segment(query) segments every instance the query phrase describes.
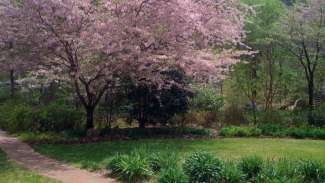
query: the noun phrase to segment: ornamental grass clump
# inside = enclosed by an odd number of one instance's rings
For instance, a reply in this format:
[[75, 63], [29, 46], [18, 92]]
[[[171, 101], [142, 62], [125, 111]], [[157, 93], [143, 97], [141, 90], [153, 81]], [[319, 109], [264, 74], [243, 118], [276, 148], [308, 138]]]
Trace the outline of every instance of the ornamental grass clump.
[[264, 163], [262, 158], [257, 156], [247, 156], [249, 157], [245, 157], [240, 160], [239, 165], [240, 169], [242, 170], [245, 175], [246, 179], [253, 181], [255, 181], [259, 175], [262, 171], [263, 169], [263, 165]]
[[186, 176], [185, 174], [180, 167], [176, 166], [170, 166], [170, 167], [162, 169], [159, 175], [158, 179], [158, 183], [188, 183], [189, 181], [187, 174]]
[[148, 179], [153, 175], [148, 158], [139, 152], [135, 151], [136, 152], [133, 152], [129, 155], [116, 155], [109, 163], [107, 168], [112, 172], [112, 174], [118, 177], [122, 180], [123, 180], [134, 183], [135, 182], [142, 182], [147, 179]]
[[302, 161], [299, 163], [297, 175], [302, 177], [305, 182], [316, 183], [324, 183], [325, 181], [325, 167], [323, 163], [321, 162], [310, 160], [305, 160], [307, 161]]
[[216, 183], [221, 181], [222, 179], [222, 173], [224, 166], [224, 162], [211, 154], [207, 153], [195, 153], [185, 159], [185, 163], [183, 165], [184, 170], [186, 175], [189, 176], [190, 182], [197, 182], [202, 183], [200, 182], [212, 183]]

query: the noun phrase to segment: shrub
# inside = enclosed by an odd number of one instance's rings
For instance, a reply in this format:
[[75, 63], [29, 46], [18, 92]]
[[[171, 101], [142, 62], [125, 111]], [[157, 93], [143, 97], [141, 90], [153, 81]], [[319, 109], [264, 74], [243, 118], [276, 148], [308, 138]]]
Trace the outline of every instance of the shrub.
[[271, 161], [268, 161], [264, 163], [262, 169], [257, 175], [253, 175], [254, 180], [256, 177], [256, 182], [263, 183], [272, 182], [278, 179], [278, 175], [276, 167], [275, 162]]
[[221, 119], [222, 117], [223, 116], [219, 113], [221, 112], [217, 112], [202, 110], [191, 110], [184, 115], [183, 118], [179, 119], [175, 122], [178, 124], [180, 124], [184, 126], [184, 124], [188, 124], [194, 126], [198, 126], [207, 128], [208, 127], [212, 128], [216, 126]]
[[266, 180], [264, 180], [261, 182], [258, 183], [304, 183], [298, 179], [294, 178], [293, 179], [289, 179], [284, 177], [284, 178], [279, 177], [279, 178], [270, 179]]
[[194, 153], [186, 159], [184, 164], [183, 167], [186, 175], [188, 175], [191, 182], [200, 182], [198, 183], [205, 182], [214, 183], [220, 181], [222, 177], [222, 173], [224, 165], [224, 163], [220, 160], [212, 155], [208, 153]]
[[325, 166], [320, 162], [308, 160], [308, 161], [301, 161], [298, 170], [298, 174], [303, 178], [305, 182], [318, 183], [323, 183], [325, 180]]
[[163, 136], [180, 137], [187, 136], [208, 137], [212, 136], [212, 131], [208, 129], [198, 128], [144, 128], [146, 129], [138, 128], [126, 128], [124, 129], [104, 129], [100, 131], [100, 135], [103, 136], [120, 136], [132, 138], [146, 138]]
[[65, 105], [51, 104], [47, 106], [34, 106], [28, 105], [24, 103], [18, 103], [10, 101], [0, 106], [0, 117], [3, 121], [0, 127], [12, 133], [19, 132], [45, 132], [52, 131], [59, 132], [65, 130], [70, 130], [80, 126], [82, 119], [82, 115], [80, 112], [76, 111]]
[[[269, 111], [258, 111], [256, 115], [257, 117], [257, 122], [261, 123], [265, 123], [282, 124], [289, 124], [294, 121], [292, 121], [292, 113], [291, 111], [279, 110], [273, 110]], [[249, 118], [254, 118], [251, 116], [249, 116]], [[252, 121], [251, 119], [250, 121]]]
[[325, 129], [319, 128], [311, 128], [313, 129], [309, 129], [309, 134], [308, 134], [309, 136], [314, 138], [325, 139]]
[[188, 178], [181, 169], [176, 166], [170, 166], [169, 168], [163, 169], [159, 175], [158, 182], [161, 183], [188, 183]]
[[219, 133], [221, 136], [230, 137], [253, 137], [260, 136], [262, 134], [262, 130], [258, 128], [254, 127], [244, 127], [228, 126], [230, 127], [225, 127], [221, 129]]
[[178, 159], [176, 154], [172, 153], [154, 153], [149, 156], [149, 158], [150, 166], [153, 171], [157, 172], [161, 170], [162, 169], [167, 169], [168, 167], [172, 167], [177, 166]]
[[82, 117], [82, 113], [73, 109], [71, 109], [71, 107], [64, 105], [56, 104], [54, 103], [47, 106], [42, 107], [39, 111], [38, 118], [39, 127], [39, 131], [54, 131], [58, 132], [66, 130], [71, 129], [79, 128], [81, 125]]
[[258, 125], [258, 128], [261, 129], [263, 135], [272, 136], [278, 136], [282, 130], [283, 128], [282, 126], [278, 124], [268, 123], [263, 123]]
[[263, 168], [263, 159], [257, 156], [248, 156], [250, 157], [246, 157], [242, 158], [239, 164], [240, 169], [241, 169], [247, 178], [251, 180], [252, 178], [254, 181], [261, 172]]
[[288, 136], [300, 139], [307, 138], [312, 138], [325, 139], [325, 129], [321, 128], [302, 128], [304, 127], [296, 128], [285, 128], [280, 125], [272, 124], [261, 124], [257, 127], [246, 127], [230, 126], [222, 128], [219, 133], [220, 136], [231, 137], [253, 137], [260, 136], [261, 134], [269, 136], [273, 136], [280, 137]]
[[301, 139], [305, 138], [309, 135], [308, 134], [306, 129], [298, 128], [290, 128], [292, 129], [288, 129], [287, 134], [290, 136]]
[[242, 171], [240, 170], [236, 164], [229, 162], [227, 164], [226, 162], [224, 169], [222, 173], [222, 182], [225, 183], [239, 183], [243, 181], [244, 175]]
[[150, 167], [149, 161], [148, 158], [140, 153], [136, 151], [134, 152], [133, 152], [129, 155], [116, 155], [109, 163], [107, 168], [111, 170], [113, 175], [117, 175], [120, 179], [129, 181], [130, 182], [135, 182], [142, 181], [149, 178], [149, 177], [153, 175], [153, 173]]
[[194, 97], [190, 100], [190, 104], [192, 109], [196, 109], [210, 111], [216, 112], [220, 110], [220, 109], [224, 104], [224, 99], [222, 96], [218, 95], [218, 93], [215, 88], [211, 87], [198, 87], [196, 88], [195, 89], [195, 93]]
[[36, 118], [32, 109], [32, 107], [22, 103], [21, 104], [17, 104], [17, 103], [13, 101], [9, 101], [0, 106], [0, 116], [1, 120], [0, 127], [8, 131], [13, 133], [14, 132], [31, 131], [35, 131], [35, 128], [37, 128], [37, 123], [35, 123], [34, 119]]
[[297, 165], [296, 161], [292, 161], [287, 159], [279, 159], [276, 165], [277, 175], [281, 177], [291, 178], [295, 176], [297, 172]]
[[203, 128], [182, 128], [179, 130], [181, 134], [186, 135], [200, 136], [211, 137], [213, 134], [211, 130]]

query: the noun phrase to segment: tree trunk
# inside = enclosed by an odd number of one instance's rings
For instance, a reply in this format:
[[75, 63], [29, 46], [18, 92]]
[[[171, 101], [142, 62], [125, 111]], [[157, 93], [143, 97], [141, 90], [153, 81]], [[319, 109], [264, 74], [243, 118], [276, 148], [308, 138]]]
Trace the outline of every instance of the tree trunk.
[[252, 78], [253, 82], [252, 91], [252, 106], [254, 121], [254, 126], [257, 122], [257, 116], [256, 118], [257, 107], [257, 60], [254, 60], [252, 64]]
[[94, 107], [88, 107], [86, 108], [87, 116], [87, 121], [86, 128], [87, 130], [95, 128], [94, 127]]
[[10, 96], [13, 98], [15, 95], [15, 80], [14, 71], [12, 68], [10, 71]]
[[139, 121], [139, 128], [140, 128], [144, 129], [145, 127], [146, 122], [145, 121], [144, 119], [143, 119]]
[[313, 116], [314, 104], [314, 77], [311, 73], [310, 75], [310, 79], [308, 81], [308, 91], [309, 99], [308, 103], [309, 105], [308, 122], [311, 125], [315, 125], [314, 114]]

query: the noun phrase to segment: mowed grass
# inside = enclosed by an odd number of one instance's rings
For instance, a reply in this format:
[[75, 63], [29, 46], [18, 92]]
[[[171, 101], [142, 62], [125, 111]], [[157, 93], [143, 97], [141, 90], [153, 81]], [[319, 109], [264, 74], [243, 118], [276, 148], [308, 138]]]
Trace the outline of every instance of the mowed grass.
[[168, 153], [172, 152], [177, 153], [182, 158], [191, 153], [204, 151], [213, 153], [222, 158], [235, 160], [245, 156], [256, 155], [268, 159], [286, 158], [294, 160], [307, 159], [320, 160], [325, 162], [325, 141], [317, 140], [305, 140], [283, 139], [271, 139], [241, 138], [226, 138], [224, 139], [202, 140], [165, 139], [157, 140], [120, 141], [106, 142], [89, 144], [67, 145], [35, 145], [34, 148], [39, 152], [47, 156], [66, 162], [75, 166], [92, 170], [100, 169], [105, 167], [112, 156], [118, 153], [129, 153], [134, 150], [143, 148], [151, 152], [157, 152]]
[[8, 161], [5, 154], [0, 150], [0, 183], [59, 183], [59, 182], [37, 175], [36, 174], [26, 170], [17, 165], [12, 162]]

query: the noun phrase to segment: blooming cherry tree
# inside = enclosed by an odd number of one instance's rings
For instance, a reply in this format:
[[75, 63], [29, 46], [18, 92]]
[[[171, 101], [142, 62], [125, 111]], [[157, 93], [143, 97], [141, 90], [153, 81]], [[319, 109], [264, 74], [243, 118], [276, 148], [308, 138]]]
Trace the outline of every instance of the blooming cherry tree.
[[179, 65], [189, 74], [197, 76], [201, 73], [220, 74], [217, 66], [235, 62], [239, 54], [228, 49], [218, 52], [222, 56], [211, 59], [213, 57], [198, 57], [199, 53], [209, 53], [213, 47], [224, 48], [233, 48], [239, 45], [245, 34], [243, 30], [244, 23], [244, 13], [239, 10], [237, 0], [144, 0], [96, 0], [25, 0], [17, 5], [11, 3], [10, 13], [16, 18], [9, 21], [22, 27], [17, 32], [23, 32], [25, 36], [23, 40], [28, 40], [39, 54], [42, 61], [42, 69], [49, 71], [54, 68], [61, 67], [61, 72], [56, 73], [61, 76], [68, 76], [73, 84], [76, 92], [87, 112], [87, 129], [94, 128], [93, 114], [96, 107], [102, 97], [111, 84], [121, 73], [126, 72], [136, 81], [144, 78], [151, 82], [162, 83], [161, 72], [175, 64]]

